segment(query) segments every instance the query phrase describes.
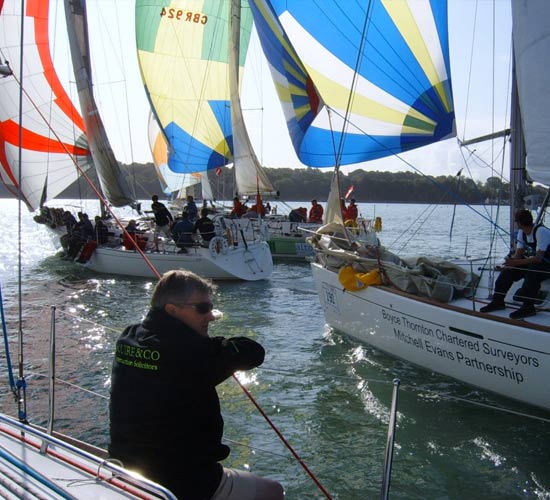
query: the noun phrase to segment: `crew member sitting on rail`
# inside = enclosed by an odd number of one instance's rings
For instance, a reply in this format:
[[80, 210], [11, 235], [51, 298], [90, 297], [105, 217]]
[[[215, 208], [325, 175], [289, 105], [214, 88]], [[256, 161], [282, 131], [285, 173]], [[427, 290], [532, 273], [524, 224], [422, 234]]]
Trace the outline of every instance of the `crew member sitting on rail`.
[[212, 220], [208, 216], [208, 208], [201, 208], [201, 216], [196, 222], [193, 229], [195, 233], [199, 233], [207, 246], [210, 241], [216, 234], [215, 230], [215, 226]]
[[524, 303], [521, 307], [510, 314], [511, 319], [522, 319], [536, 314], [535, 300], [542, 281], [550, 277], [550, 229], [540, 225], [535, 226], [531, 212], [524, 209], [516, 212], [515, 217], [515, 222], [519, 229], [516, 239], [517, 247], [513, 255], [505, 259], [505, 264], [496, 280], [493, 298], [489, 304], [479, 309], [483, 313], [505, 309], [505, 297], [514, 282], [524, 279], [521, 289], [515, 295]]

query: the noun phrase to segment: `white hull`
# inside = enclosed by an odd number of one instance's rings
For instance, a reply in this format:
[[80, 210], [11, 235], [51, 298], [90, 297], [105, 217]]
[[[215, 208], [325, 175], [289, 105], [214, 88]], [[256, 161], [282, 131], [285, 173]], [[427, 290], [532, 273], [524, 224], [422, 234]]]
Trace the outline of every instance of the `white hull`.
[[[217, 253], [203, 247], [190, 247], [187, 254], [179, 254], [174, 252], [160, 253], [146, 251], [145, 255], [157, 271], [162, 274], [170, 270], [183, 269], [191, 271], [205, 278], [217, 280], [236, 280], [255, 281], [269, 278], [273, 269], [273, 262], [267, 243], [263, 242], [248, 243], [247, 248], [241, 244], [236, 247], [229, 247], [226, 252]], [[107, 274], [117, 274], [141, 277], [156, 277], [155, 273], [147, 263], [140, 253], [120, 247], [114, 248], [98, 247], [85, 266], [96, 272]]]
[[[392, 290], [386, 287], [370, 286], [356, 292], [345, 291], [339, 282], [337, 273], [313, 262], [312, 269], [315, 283], [328, 325], [360, 341], [429, 370], [443, 374], [466, 383], [524, 403], [550, 410], [550, 332], [547, 327], [523, 321], [508, 320], [509, 309], [501, 315], [490, 315], [473, 312], [473, 300], [462, 299], [449, 306]], [[535, 317], [540, 324], [546, 320], [545, 313]]]

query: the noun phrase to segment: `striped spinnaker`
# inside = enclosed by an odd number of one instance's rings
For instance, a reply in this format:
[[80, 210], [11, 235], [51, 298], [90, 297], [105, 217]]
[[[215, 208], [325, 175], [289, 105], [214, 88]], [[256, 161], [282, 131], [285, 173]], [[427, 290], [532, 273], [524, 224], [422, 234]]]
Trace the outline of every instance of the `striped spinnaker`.
[[443, 0], [371, 0], [363, 2], [288, 0], [251, 0], [255, 23], [281, 100], [292, 142], [300, 160], [309, 166], [318, 167], [359, 163], [417, 148], [455, 135], [455, 123], [450, 74], [447, 21], [447, 3]]
[[[25, 5], [24, 20], [24, 43], [21, 48], [21, 2], [17, 0], [4, 0], [0, 14], [0, 57], [3, 62], [8, 61], [13, 74], [0, 79], [0, 179], [16, 197], [20, 193], [23, 201], [33, 210], [56, 196], [78, 178], [75, 160], [85, 169], [90, 166], [88, 145], [81, 116], [73, 104], [54, 67], [51, 48], [54, 42], [50, 40], [50, 23], [54, 22], [54, 6], [47, 0], [28, 0]], [[21, 123], [19, 101], [21, 69], [19, 64], [21, 51], [23, 51], [23, 102]], [[19, 168], [19, 146], [20, 128], [21, 132], [21, 172]]]

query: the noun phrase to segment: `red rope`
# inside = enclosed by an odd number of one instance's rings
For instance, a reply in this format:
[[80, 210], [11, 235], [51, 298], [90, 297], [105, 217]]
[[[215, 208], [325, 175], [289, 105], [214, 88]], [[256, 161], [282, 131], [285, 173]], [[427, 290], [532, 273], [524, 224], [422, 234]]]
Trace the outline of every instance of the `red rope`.
[[323, 493], [327, 499], [332, 500], [332, 497], [305, 463], [297, 453], [264, 411], [259, 405], [250, 393], [241, 383], [235, 375], [232, 375], [234, 379], [257, 409], [291, 453], [314, 482]]

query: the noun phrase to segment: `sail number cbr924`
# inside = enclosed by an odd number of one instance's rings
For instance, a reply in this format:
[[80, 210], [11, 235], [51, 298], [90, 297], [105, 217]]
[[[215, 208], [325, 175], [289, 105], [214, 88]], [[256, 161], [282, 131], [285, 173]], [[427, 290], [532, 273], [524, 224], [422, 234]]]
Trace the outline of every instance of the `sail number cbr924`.
[[208, 20], [208, 16], [200, 13], [188, 11], [184, 11], [181, 9], [167, 8], [169, 9], [163, 7], [161, 11], [161, 17], [165, 17], [165, 16], [169, 19], [174, 19], [180, 21], [191, 22], [195, 23], [206, 24]]

